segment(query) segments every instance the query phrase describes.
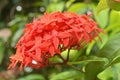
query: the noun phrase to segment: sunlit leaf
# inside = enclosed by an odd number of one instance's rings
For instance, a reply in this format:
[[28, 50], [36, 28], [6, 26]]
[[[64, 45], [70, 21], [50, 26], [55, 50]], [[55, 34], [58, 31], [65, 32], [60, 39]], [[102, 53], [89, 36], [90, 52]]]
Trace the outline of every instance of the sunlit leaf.
[[[109, 19], [108, 21], [109, 17], [108, 19], [109, 15], [108, 12], [109, 14], [109, 9], [105, 9], [103, 10], [97, 15], [95, 15], [95, 18], [101, 28], [105, 28], [108, 24], [108, 23]], [[104, 17], [103, 18], [103, 16], [104, 16]]]
[[69, 7], [67, 11], [70, 12], [75, 12], [79, 13], [79, 12], [83, 13], [87, 11], [86, 7], [87, 9], [87, 4], [83, 3], [75, 3], [77, 4], [73, 4], [70, 8]]
[[115, 72], [113, 68], [111, 67], [110, 67], [106, 69], [98, 75], [98, 78], [101, 80], [119, 80], [114, 78], [118, 75], [115, 75]]
[[108, 8], [108, 6], [106, 0], [100, 0], [100, 2], [99, 2], [97, 7], [96, 12], [97, 15], [103, 10], [107, 8]]
[[47, 8], [46, 12], [50, 12], [48, 13], [52, 12], [57, 11], [62, 11], [64, 7], [64, 2], [61, 2], [57, 3], [53, 3], [48, 5]]

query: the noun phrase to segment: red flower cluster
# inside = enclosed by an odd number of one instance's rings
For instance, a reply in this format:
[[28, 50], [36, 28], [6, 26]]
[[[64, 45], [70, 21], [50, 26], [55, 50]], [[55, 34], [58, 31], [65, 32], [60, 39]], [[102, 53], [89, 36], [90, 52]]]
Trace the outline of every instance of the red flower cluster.
[[39, 68], [47, 66], [49, 62], [49, 58], [52, 57], [57, 54], [58, 55], [60, 55], [62, 51], [63, 51], [70, 48], [77, 49], [84, 45], [83, 44], [83, 43], [87, 43], [94, 39], [99, 34], [97, 33], [102, 32], [102, 30], [98, 28], [96, 22], [94, 21], [86, 15], [79, 15], [74, 13], [66, 12], [63, 13], [59, 12], [55, 12], [50, 14], [45, 13], [40, 19], [35, 19], [33, 22], [26, 25], [26, 30], [25, 28], [24, 34], [19, 41], [16, 46], [17, 49], [16, 54], [10, 57], [12, 62], [9, 68], [13, 68], [15, 67], [17, 63], [21, 63], [20, 68], [21, 70], [23, 66], [29, 66], [33, 68]]
[[115, 0], [113, 1], [120, 2], [120, 0]]

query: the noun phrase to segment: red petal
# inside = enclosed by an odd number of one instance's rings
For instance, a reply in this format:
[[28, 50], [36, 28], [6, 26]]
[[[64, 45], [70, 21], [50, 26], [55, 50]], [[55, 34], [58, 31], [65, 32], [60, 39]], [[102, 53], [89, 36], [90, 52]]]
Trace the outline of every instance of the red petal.
[[87, 44], [89, 41], [89, 36], [85, 31], [84, 34], [84, 38]]
[[59, 44], [59, 40], [56, 36], [54, 39], [53, 37], [53, 43], [55, 47], [55, 49], [58, 49]]
[[36, 51], [36, 60], [38, 61], [42, 61], [41, 58], [41, 49], [37, 48]]
[[39, 47], [44, 48], [50, 46], [51, 42], [45, 41], [39, 45], [41, 46]]
[[65, 38], [63, 41], [64, 46], [67, 47], [69, 43], [69, 38]]
[[62, 32], [58, 34], [58, 37], [61, 38], [65, 38], [70, 37], [70, 34], [66, 32]]
[[54, 54], [54, 47], [52, 46], [50, 46], [49, 51], [52, 57], [53, 55], [54, 57], [55, 52]]

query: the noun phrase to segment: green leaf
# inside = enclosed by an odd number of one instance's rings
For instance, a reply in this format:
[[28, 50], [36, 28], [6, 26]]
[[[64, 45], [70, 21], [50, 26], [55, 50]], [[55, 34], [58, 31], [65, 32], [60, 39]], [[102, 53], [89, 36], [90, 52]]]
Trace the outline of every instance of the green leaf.
[[45, 79], [42, 75], [38, 74], [31, 74], [29, 75], [28, 75], [24, 77], [17, 79], [20, 80], [45, 80]]
[[112, 10], [110, 14], [110, 25], [115, 24], [120, 22], [120, 12]]
[[108, 34], [107, 33], [105, 34], [100, 34], [100, 36], [102, 40], [102, 42], [98, 39], [100, 41], [97, 41], [97, 46], [98, 44], [99, 49], [103, 48], [106, 43], [108, 42], [109, 38]]
[[115, 53], [119, 48], [120, 50], [120, 33], [117, 34], [110, 39], [102, 49], [98, 52], [98, 56], [101, 57], [105, 57], [109, 59], [109, 61], [112, 61], [115, 57], [120, 56], [120, 53], [115, 54]]
[[118, 75], [115, 75], [115, 72], [113, 68], [111, 67], [108, 68], [104, 70], [104, 71], [99, 74], [98, 73], [98, 78], [101, 80], [119, 80], [114, 78]]
[[103, 62], [108, 63], [108, 60], [105, 58], [101, 58], [93, 56], [89, 56], [88, 59], [83, 60], [81, 61], [69, 62], [67, 63], [68, 65], [79, 64], [89, 63], [94, 62]]
[[[98, 61], [94, 62], [91, 62], [86, 65], [85, 69], [86, 73], [85, 71], [85, 77], [86, 79], [84, 80], [96, 80], [97, 79], [97, 75], [106, 68], [112, 65], [110, 64], [113, 62], [115, 62], [113, 63], [118, 62], [119, 58], [118, 56], [120, 56], [120, 52], [116, 52], [119, 48], [120, 50], [120, 33], [117, 34], [108, 41], [100, 51], [99, 51], [97, 56], [100, 57], [105, 58], [109, 60], [108, 62], [104, 61], [100, 61], [96, 62]], [[91, 73], [92, 71], [92, 75]]]
[[5, 47], [2, 40], [0, 40], [1, 41], [0, 44], [0, 63], [1, 65], [4, 55], [4, 53]]
[[97, 80], [97, 74], [101, 72], [103, 70], [106, 63], [103, 61], [95, 61], [97, 62], [92, 62], [88, 63], [85, 67], [85, 80]]
[[[68, 79], [74, 79], [77, 78], [81, 80], [83, 80], [83, 74], [80, 72], [79, 71], [74, 71], [75, 70], [65, 71], [65, 72], [62, 72], [55, 75], [50, 80], [68, 80]], [[78, 77], [79, 77], [79, 78]]]
[[[120, 47], [114, 54], [113, 58], [110, 64], [111, 65], [113, 65], [120, 62]], [[114, 58], [114, 56], [115, 56], [115, 57]]]
[[114, 10], [120, 11], [120, 2], [113, 0], [106, 0], [109, 7], [110, 8]]
[[97, 74], [103, 70], [106, 64], [108, 64], [108, 60], [105, 58], [98, 57], [94, 56], [90, 56], [92, 57], [88, 57], [92, 60], [88, 62], [86, 60], [87, 64], [85, 66], [85, 70], [84, 68], [85, 72], [85, 80], [97, 80]]
[[86, 11], [87, 5], [88, 4], [82, 3], [76, 3], [74, 4], [66, 11], [71, 12], [75, 12], [79, 13], [81, 10], [82, 12], [81, 13], [84, 13]]
[[49, 5], [48, 6], [46, 11], [50, 13], [51, 12], [58, 11], [62, 11], [64, 7], [64, 2], [60, 2], [58, 3], [52, 3]]
[[107, 32], [111, 32], [111, 35], [109, 36], [113, 36], [117, 34], [116, 33], [120, 32], [120, 27], [119, 29], [120, 25], [119, 23], [120, 21], [119, 17], [120, 19], [120, 13], [116, 11], [112, 10], [110, 14], [110, 22], [109, 26], [104, 30]]
[[120, 63], [114, 65], [109, 67], [100, 73], [98, 74], [98, 78], [101, 80], [120, 80]]
[[103, 48], [103, 46], [107, 43], [108, 39], [109, 36], [106, 34], [100, 34], [100, 36], [102, 40], [102, 42], [98, 39], [100, 38], [96, 38], [96, 41], [93, 41], [89, 44], [88, 45], [86, 51], [86, 55], [89, 55], [91, 52], [93, 48], [96, 44], [97, 42], [97, 47], [98, 45], [99, 49]]
[[108, 8], [108, 6], [106, 0], [100, 0], [100, 2], [98, 4], [96, 11], [96, 15], [97, 15], [103, 10], [107, 8]]
[[23, 33], [23, 29], [21, 28], [19, 29], [15, 32], [15, 33], [12, 38], [11, 46], [14, 47], [17, 42], [22, 34]]
[[[108, 16], [109, 10], [110, 9], [105, 9], [103, 10], [99, 13], [100, 14], [95, 15], [95, 19], [98, 23], [101, 28], [105, 28], [106, 27], [108, 23], [108, 19], [109, 15]], [[104, 16], [104, 17], [103, 18], [103, 16]]]

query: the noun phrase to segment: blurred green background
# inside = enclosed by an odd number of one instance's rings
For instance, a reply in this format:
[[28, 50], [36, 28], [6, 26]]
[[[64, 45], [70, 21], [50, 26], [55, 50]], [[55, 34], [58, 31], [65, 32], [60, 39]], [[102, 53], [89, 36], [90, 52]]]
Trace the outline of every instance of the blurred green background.
[[[0, 0], [0, 80], [120, 80], [120, 28], [120, 12], [107, 8], [99, 12], [99, 14], [96, 14], [96, 8], [98, 4], [99, 0]], [[15, 53], [15, 45], [19, 39], [22, 34], [26, 24], [33, 21], [33, 19], [42, 16], [44, 12], [50, 13], [55, 11], [57, 11], [66, 12], [64, 11], [73, 12], [79, 14], [94, 14], [90, 17], [92, 18], [97, 22], [99, 27], [103, 29], [107, 33], [105, 34], [99, 34], [102, 39], [102, 44], [96, 37], [96, 41], [97, 42], [93, 41], [89, 44], [83, 48], [78, 51], [72, 51], [70, 54], [70, 61], [68, 62], [68, 66], [64, 65], [60, 66], [62, 65], [50, 66], [45, 68], [39, 69], [33, 69], [29, 67], [24, 67], [23, 71], [19, 71], [17, 66], [16, 68], [12, 70], [8, 70], [7, 67], [8, 67], [10, 63], [9, 58], [11, 55]], [[63, 52], [61, 56], [66, 57], [66, 52]], [[104, 7], [104, 4], [99, 7]], [[74, 69], [74, 67], [78, 69], [78, 70]], [[56, 57], [55, 60], [57, 60]]]

